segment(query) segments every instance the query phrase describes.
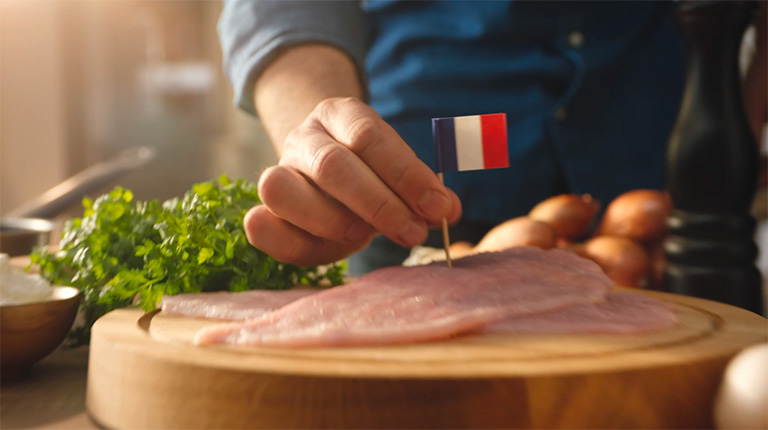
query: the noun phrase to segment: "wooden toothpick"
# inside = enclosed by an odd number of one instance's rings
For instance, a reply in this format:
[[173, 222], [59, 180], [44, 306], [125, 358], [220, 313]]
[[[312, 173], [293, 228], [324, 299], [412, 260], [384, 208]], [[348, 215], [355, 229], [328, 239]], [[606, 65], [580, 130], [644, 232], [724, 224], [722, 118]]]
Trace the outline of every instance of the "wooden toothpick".
[[[442, 228], [444, 249], [446, 257], [447, 266], [452, 269], [452, 262], [450, 254], [450, 242], [448, 228], [447, 219], [444, 217], [442, 220]], [[438, 173], [438, 177], [444, 186], [443, 173]]]

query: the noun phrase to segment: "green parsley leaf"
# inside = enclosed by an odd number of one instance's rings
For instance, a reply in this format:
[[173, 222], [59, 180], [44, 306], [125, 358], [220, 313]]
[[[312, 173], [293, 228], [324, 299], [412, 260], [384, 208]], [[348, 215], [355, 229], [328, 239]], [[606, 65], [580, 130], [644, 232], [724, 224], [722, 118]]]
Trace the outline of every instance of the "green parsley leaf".
[[218, 180], [197, 184], [180, 199], [171, 199], [160, 204], [156, 201], [135, 202], [132, 191], [118, 187], [94, 200], [83, 198], [84, 216], [68, 221], [64, 226], [58, 252], [39, 247], [31, 256], [32, 264], [39, 265], [42, 276], [54, 284], [75, 286], [83, 292], [84, 301], [81, 307], [85, 317], [85, 326], [73, 330], [69, 336], [75, 340], [73, 346], [87, 344], [90, 339], [90, 328], [97, 319], [111, 310], [124, 307], [139, 307], [147, 311], [153, 310], [164, 295], [210, 291], [242, 291], [256, 289], [287, 289], [299, 284], [324, 285], [342, 284], [345, 267], [343, 262], [323, 267], [302, 267], [281, 263], [248, 244], [243, 228], [243, 218], [247, 210], [260, 203], [256, 184], [239, 179], [234, 181], [223, 175]]

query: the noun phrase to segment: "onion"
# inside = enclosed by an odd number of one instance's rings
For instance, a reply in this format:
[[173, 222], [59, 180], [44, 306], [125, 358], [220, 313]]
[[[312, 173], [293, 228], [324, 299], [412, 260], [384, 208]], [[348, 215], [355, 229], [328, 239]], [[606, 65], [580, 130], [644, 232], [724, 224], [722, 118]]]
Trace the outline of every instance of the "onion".
[[629, 239], [623, 237], [609, 236], [600, 236], [589, 240], [577, 250], [579, 254], [596, 262], [614, 282], [621, 286], [638, 287], [646, 287], [648, 277], [650, 273], [650, 261], [645, 251], [641, 246]]
[[452, 259], [457, 259], [468, 255], [473, 253], [473, 244], [463, 241], [453, 242], [449, 247]]
[[672, 204], [668, 194], [664, 192], [653, 190], [634, 190], [621, 195], [612, 201], [607, 208], [601, 223], [597, 230], [596, 235], [620, 236], [629, 238], [641, 243], [645, 244], [659, 240], [666, 234], [666, 219], [672, 209]]
[[561, 194], [543, 201], [535, 206], [528, 214], [531, 219], [548, 223], [554, 227], [559, 237], [570, 239], [577, 239], [583, 237], [589, 232], [595, 216], [600, 209], [600, 203], [588, 194], [579, 195], [573, 194]]
[[532, 246], [544, 249], [554, 248], [556, 242], [557, 236], [555, 229], [549, 224], [544, 222], [533, 220], [527, 217], [517, 217], [504, 222], [495, 227], [484, 236], [474, 249], [475, 252], [483, 252], [498, 251], [517, 246]]
[[663, 290], [663, 286], [664, 274], [666, 266], [666, 258], [663, 247], [663, 242], [658, 242], [646, 247], [647, 248], [651, 266], [651, 278], [652, 288], [658, 290]]
[[565, 238], [559, 237], [558, 237], [556, 241], [556, 243], [555, 247], [559, 249], [569, 250], [574, 248], [576, 244], [576, 242], [574, 242]]

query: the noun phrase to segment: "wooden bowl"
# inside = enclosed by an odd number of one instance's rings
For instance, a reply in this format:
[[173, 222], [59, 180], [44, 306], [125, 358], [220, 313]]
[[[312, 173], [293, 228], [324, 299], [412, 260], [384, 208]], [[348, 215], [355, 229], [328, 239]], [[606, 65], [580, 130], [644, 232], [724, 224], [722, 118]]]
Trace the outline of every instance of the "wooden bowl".
[[51, 297], [45, 301], [23, 304], [0, 306], [0, 372], [4, 380], [14, 379], [23, 377], [32, 365], [52, 352], [62, 343], [73, 324], [79, 305], [81, 294], [79, 290], [73, 287], [55, 286]]

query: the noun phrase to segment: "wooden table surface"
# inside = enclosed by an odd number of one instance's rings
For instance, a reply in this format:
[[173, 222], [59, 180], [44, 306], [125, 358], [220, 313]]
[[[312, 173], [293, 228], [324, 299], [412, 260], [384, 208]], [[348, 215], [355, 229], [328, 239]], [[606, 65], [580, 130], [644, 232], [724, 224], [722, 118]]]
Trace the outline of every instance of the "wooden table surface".
[[59, 430], [76, 429], [98, 429], [85, 415], [85, 404], [88, 358], [88, 347], [67, 350], [59, 349], [33, 366], [30, 372], [24, 379], [12, 382], [0, 381], [0, 429], [55, 429]]

